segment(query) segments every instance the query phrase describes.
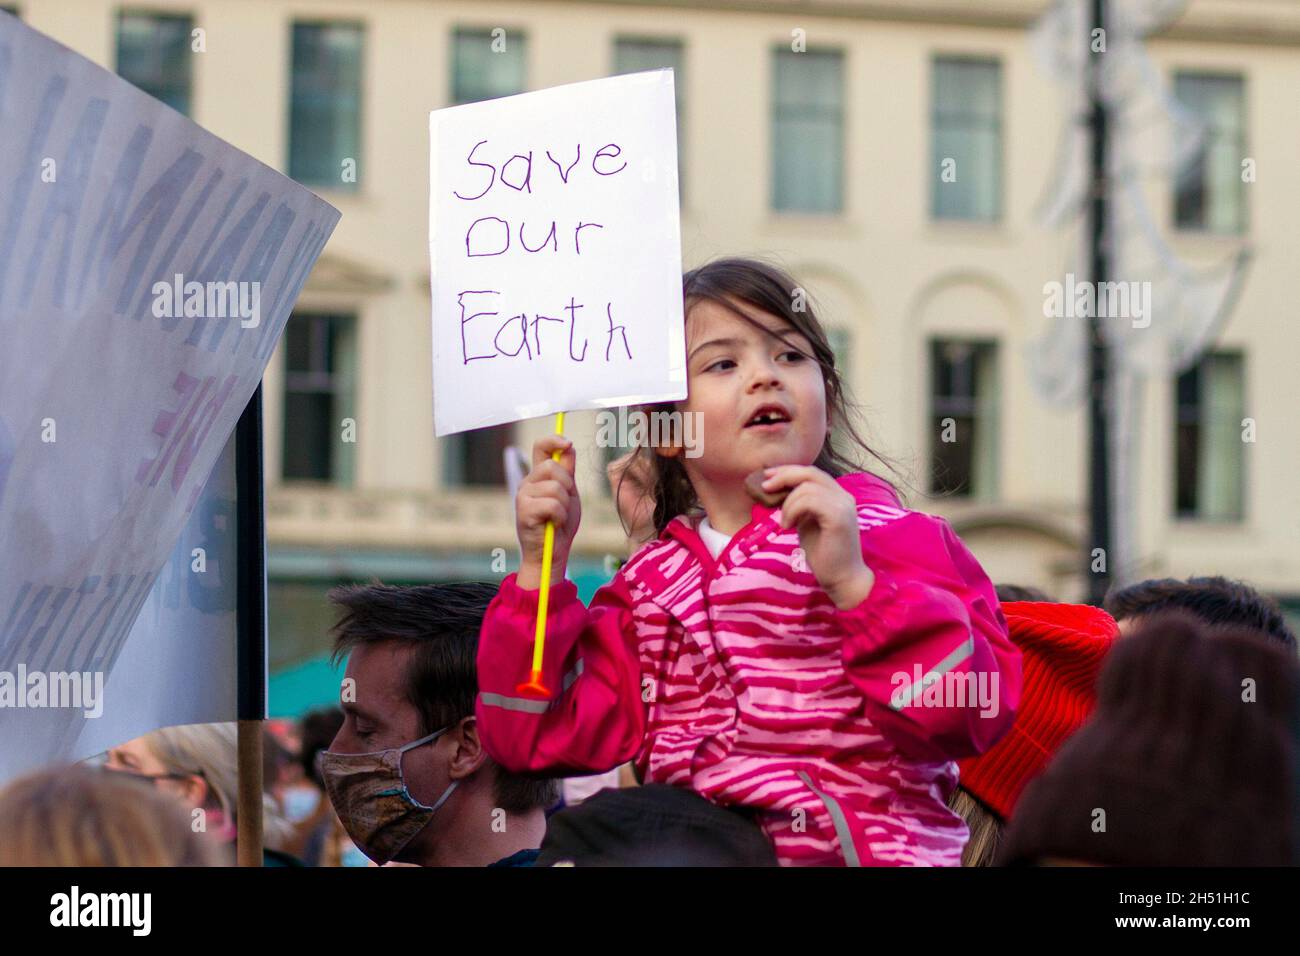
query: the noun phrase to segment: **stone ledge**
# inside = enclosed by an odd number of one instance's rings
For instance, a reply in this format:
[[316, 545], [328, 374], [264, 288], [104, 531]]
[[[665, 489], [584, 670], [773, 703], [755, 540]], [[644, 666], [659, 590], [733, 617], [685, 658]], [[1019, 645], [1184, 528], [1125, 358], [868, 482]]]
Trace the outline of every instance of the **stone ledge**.
[[[267, 539], [271, 546], [421, 548], [487, 550], [500, 546], [512, 554], [517, 548], [512, 506], [504, 491], [468, 492], [435, 492], [430, 490], [348, 489], [305, 486], [268, 487], [266, 494]], [[626, 540], [609, 498], [586, 502], [574, 554], [622, 553]]]

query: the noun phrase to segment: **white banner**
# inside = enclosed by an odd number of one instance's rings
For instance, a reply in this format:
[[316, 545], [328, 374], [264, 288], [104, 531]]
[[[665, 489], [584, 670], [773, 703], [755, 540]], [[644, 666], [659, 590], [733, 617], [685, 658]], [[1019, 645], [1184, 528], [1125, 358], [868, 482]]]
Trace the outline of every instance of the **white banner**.
[[[212, 694], [206, 682], [228, 680], [229, 660], [206, 661], [210, 647], [179, 620], [131, 630], [268, 361], [306, 277], [338, 220], [338, 212], [304, 189], [80, 56], [7, 16], [0, 16], [0, 492], [0, 778], [168, 723], [227, 716], [228, 689]], [[132, 698], [145, 683], [153, 689], [147, 699]]]
[[186, 524], [143, 605], [104, 686], [103, 700], [112, 702], [105, 712], [111, 719], [86, 719], [71, 755], [79, 757], [95, 754], [156, 727], [235, 720], [236, 716], [237, 588], [237, 506], [234, 443], [233, 436], [226, 444]]
[[438, 436], [557, 412], [682, 399], [686, 393], [673, 72], [662, 70], [585, 82], [431, 112], [430, 233], [435, 431]]

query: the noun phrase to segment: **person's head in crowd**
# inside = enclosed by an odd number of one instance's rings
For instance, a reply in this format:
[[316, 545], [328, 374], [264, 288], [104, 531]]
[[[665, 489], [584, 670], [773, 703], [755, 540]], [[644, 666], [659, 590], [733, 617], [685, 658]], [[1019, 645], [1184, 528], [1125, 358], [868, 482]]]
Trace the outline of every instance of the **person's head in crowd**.
[[1121, 633], [1127, 635], [1138, 621], [1159, 611], [1177, 609], [1187, 611], [1211, 626], [1235, 626], [1256, 630], [1293, 651], [1297, 648], [1296, 636], [1276, 602], [1245, 583], [1219, 576], [1199, 576], [1186, 579], [1151, 579], [1111, 591], [1104, 600], [1104, 606], [1120, 624]]
[[401, 587], [376, 584], [335, 588], [328, 597], [343, 612], [335, 628], [335, 661], [347, 654], [342, 727], [319, 761], [325, 789], [354, 843], [377, 864], [392, 861], [428, 866], [493, 864], [537, 848], [545, 831], [545, 810], [559, 799], [556, 780], [509, 775], [489, 758], [479, 738], [475, 717], [477, 645], [483, 618], [498, 589], [495, 584], [471, 583]]
[[215, 846], [192, 830], [188, 813], [174, 800], [133, 779], [84, 765], [51, 767], [13, 780], [0, 793], [0, 866], [118, 867], [125, 866], [210, 866], [219, 863]]
[[273, 725], [277, 722], [267, 721], [263, 723], [263, 779], [267, 790], [277, 795], [287, 786], [291, 786], [299, 782], [301, 778], [295, 752], [291, 748], [295, 742], [286, 738]]
[[[199, 821], [198, 831], [208, 833], [220, 844], [232, 846], [236, 836], [238, 781], [237, 727], [232, 721], [161, 728], [112, 748], [108, 751], [105, 769], [131, 775], [151, 782], [158, 790], [175, 798], [190, 811], [191, 821]], [[274, 851], [289, 834], [290, 829], [269, 793], [263, 792], [263, 838], [265, 846]]]
[[1095, 704], [1097, 674], [1118, 633], [1116, 622], [1107, 612], [1091, 606], [1032, 601], [1002, 603], [1011, 639], [1022, 652], [1023, 679], [1021, 703], [1010, 730], [986, 753], [959, 761], [959, 784], [948, 800], [949, 807], [965, 819], [971, 835], [962, 856], [962, 866], [990, 866], [997, 852], [1002, 831], [1026, 785], [1044, 769], [1052, 755], [1085, 723]]
[[1090, 721], [1063, 746], [1046, 771], [1028, 786], [1009, 823], [999, 855], [999, 863], [1051, 865], [1222, 866], [1293, 865], [1299, 861], [1296, 803], [1297, 719], [1300, 665], [1292, 654], [1245, 628], [1212, 628], [1185, 611], [1168, 611], [1146, 617], [1130, 636], [1115, 643], [1099, 678], [1097, 707]]
[[686, 788], [659, 784], [651, 784], [638, 787], [601, 790], [578, 805], [569, 807], [551, 817], [536, 866], [615, 867], [747, 867], [779, 865], [772, 843], [748, 815], [735, 809], [718, 805]]
[[1019, 602], [1051, 602], [1052, 598], [1047, 593], [1040, 589], [1032, 586], [1004, 583], [995, 585], [995, 593], [1000, 603]]
[[323, 784], [317, 764], [317, 754], [327, 749], [342, 727], [345, 718], [342, 710], [337, 707], [316, 708], [300, 718], [300, 730], [301, 746], [299, 758], [305, 776], [323, 790]]

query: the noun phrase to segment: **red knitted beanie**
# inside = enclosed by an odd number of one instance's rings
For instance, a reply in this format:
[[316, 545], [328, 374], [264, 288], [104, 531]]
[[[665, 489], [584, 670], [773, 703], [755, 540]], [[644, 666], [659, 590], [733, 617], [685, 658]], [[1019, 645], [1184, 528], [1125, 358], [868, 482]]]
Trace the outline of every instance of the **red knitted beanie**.
[[1093, 606], [1036, 602], [1009, 602], [1001, 604], [1011, 638], [1023, 654], [1023, 678], [1021, 700], [1012, 727], [993, 747], [980, 756], [959, 760], [960, 786], [1006, 821], [1027, 783], [1042, 771], [1061, 744], [1085, 722], [1095, 705], [1097, 677], [1103, 661], [1118, 633], [1116, 622], [1107, 612]]

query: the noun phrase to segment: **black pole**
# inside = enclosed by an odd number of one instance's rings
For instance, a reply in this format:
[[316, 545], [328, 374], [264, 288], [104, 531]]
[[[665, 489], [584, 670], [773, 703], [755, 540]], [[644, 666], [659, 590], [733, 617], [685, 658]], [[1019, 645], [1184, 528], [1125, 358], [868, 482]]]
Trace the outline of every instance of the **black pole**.
[[237, 424], [235, 434], [237, 557], [237, 694], [239, 790], [237, 812], [237, 856], [240, 867], [262, 865], [262, 795], [264, 783], [262, 769], [262, 729], [266, 714], [266, 677], [267, 655], [265, 538], [264, 514], [262, 436], [262, 391], [260, 382]]
[[237, 648], [237, 717], [242, 720], [263, 720], [266, 716], [266, 580], [262, 440], [262, 388], [259, 384], [238, 422], [235, 434], [235, 457], [237, 500]]
[[[1109, 359], [1099, 317], [1095, 308], [1089, 320], [1089, 543], [1085, 561], [1088, 603], [1100, 606], [1110, 584], [1115, 556], [1112, 549], [1109, 450], [1108, 366]], [[1109, 268], [1106, 234], [1108, 198], [1106, 161], [1108, 142], [1108, 116], [1101, 89], [1103, 52], [1097, 49], [1096, 31], [1100, 29], [1104, 44], [1106, 21], [1105, 0], [1093, 0], [1089, 50], [1088, 89], [1091, 111], [1090, 205], [1089, 209], [1091, 277], [1098, 302]]]

